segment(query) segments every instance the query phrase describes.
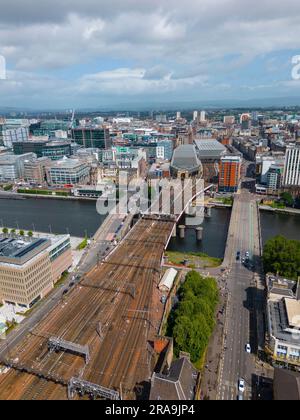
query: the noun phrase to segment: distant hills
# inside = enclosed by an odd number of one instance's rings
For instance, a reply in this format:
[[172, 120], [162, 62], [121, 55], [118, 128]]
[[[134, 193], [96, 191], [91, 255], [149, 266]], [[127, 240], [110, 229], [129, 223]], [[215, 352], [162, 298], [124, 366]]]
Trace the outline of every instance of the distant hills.
[[[188, 101], [172, 101], [168, 102], [162, 101], [150, 101], [146, 103], [143, 101], [139, 101], [127, 103], [125, 102], [112, 105], [103, 104], [99, 104], [99, 106], [87, 107], [75, 107], [77, 112], [115, 111], [163, 111], [203, 109], [217, 109], [244, 108], [279, 108], [300, 107], [300, 97], [280, 97], [253, 99], [236, 99], [214, 100]], [[20, 114], [25, 113], [31, 114], [40, 113], [65, 112], [73, 107], [71, 106], [63, 108], [41, 108], [39, 109], [34, 107], [30, 108], [24, 107], [0, 107], [0, 115]]]

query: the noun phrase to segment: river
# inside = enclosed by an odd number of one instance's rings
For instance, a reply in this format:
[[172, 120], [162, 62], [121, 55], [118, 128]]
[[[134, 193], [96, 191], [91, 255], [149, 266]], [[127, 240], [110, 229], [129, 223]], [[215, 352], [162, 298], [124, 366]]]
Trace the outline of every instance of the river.
[[[69, 232], [73, 236], [83, 237], [87, 231], [88, 236], [92, 236], [102, 223], [105, 217], [100, 215], [96, 211], [96, 203], [88, 201], [67, 201], [48, 199], [32, 199], [18, 200], [0, 199], [0, 224], [7, 227], [28, 230], [34, 230], [44, 232], [50, 232], [60, 234]], [[177, 238], [173, 238], [170, 243], [169, 249], [173, 250], [197, 252], [203, 252], [215, 257], [223, 258], [230, 219], [231, 211], [227, 209], [212, 209], [212, 217], [209, 219], [205, 219], [203, 226], [204, 230], [204, 234], [202, 243], [197, 243], [194, 230], [190, 229], [187, 230], [185, 240]], [[300, 239], [300, 216], [294, 216], [261, 212], [262, 233], [264, 242], [271, 237], [276, 235], [281, 234], [291, 239]]]

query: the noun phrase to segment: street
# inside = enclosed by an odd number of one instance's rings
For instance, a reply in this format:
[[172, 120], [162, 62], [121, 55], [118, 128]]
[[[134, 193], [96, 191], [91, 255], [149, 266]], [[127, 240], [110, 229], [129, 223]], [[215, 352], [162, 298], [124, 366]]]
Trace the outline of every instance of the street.
[[[256, 297], [256, 290], [255, 273], [243, 265], [241, 260], [245, 257], [247, 251], [250, 255], [250, 260], [259, 270], [260, 246], [259, 241], [260, 235], [258, 222], [256, 202], [252, 195], [244, 191], [235, 197], [235, 201], [224, 263], [230, 270], [227, 281], [228, 296], [224, 332], [223, 352], [219, 374], [217, 399], [224, 400], [236, 400], [238, 396], [238, 382], [240, 378], [245, 379], [245, 390], [244, 399], [252, 399], [252, 381], [255, 370], [255, 355], [246, 353], [246, 345], [251, 344], [252, 352], [256, 352], [257, 346], [256, 319], [254, 304]], [[237, 252], [240, 252], [240, 257], [237, 261]]]

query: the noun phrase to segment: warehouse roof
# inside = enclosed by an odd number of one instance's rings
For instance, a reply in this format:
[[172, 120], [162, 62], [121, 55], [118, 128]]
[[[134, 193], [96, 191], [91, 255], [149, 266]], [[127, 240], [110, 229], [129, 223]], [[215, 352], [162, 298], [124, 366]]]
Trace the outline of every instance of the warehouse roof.
[[220, 159], [222, 155], [227, 151], [226, 147], [216, 140], [214, 139], [199, 139], [201, 140], [196, 140], [194, 141], [197, 151], [198, 156], [200, 160], [205, 159]]

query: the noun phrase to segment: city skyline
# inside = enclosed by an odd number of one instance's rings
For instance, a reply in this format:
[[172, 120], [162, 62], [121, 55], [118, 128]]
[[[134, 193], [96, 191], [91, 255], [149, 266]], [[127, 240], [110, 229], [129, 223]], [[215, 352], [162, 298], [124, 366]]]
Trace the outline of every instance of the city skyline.
[[0, 21], [0, 55], [6, 59], [6, 79], [0, 81], [1, 106], [30, 108], [99, 107], [115, 108], [119, 105], [182, 104], [193, 102], [206, 103], [210, 101], [241, 102], [250, 100], [259, 103], [268, 98], [282, 98], [293, 103], [300, 97], [300, 81], [293, 79], [292, 71], [298, 61], [291, 61], [300, 54], [299, 27], [300, 4], [294, 0], [288, 0], [283, 5], [278, 1], [263, 0], [254, 8], [250, 1], [239, 2], [235, 0], [213, 1], [151, 1], [85, 1], [43, 2], [43, 8], [37, 8], [39, 2], [26, 0], [21, 3], [14, 0], [2, 2]]

